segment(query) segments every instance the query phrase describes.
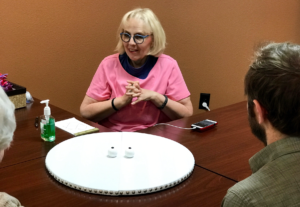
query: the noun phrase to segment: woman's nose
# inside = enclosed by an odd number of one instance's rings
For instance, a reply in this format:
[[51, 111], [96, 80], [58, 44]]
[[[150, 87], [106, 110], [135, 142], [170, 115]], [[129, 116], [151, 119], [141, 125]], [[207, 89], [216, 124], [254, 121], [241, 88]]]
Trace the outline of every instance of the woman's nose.
[[130, 38], [129, 44], [131, 45], [135, 45], [136, 44], [133, 39], [133, 38], [134, 37]]

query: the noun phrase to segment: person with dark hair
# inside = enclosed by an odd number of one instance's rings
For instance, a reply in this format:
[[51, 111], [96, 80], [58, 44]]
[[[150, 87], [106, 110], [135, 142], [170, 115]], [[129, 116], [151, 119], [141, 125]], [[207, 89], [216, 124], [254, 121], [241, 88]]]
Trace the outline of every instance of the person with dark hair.
[[226, 207], [243, 206], [300, 206], [300, 46], [292, 43], [270, 43], [263, 46], [256, 52], [255, 57], [245, 77], [245, 94], [248, 100], [248, 117], [252, 133], [260, 140], [264, 143], [265, 147], [251, 158], [249, 162], [253, 174], [249, 177], [230, 188], [223, 200], [222, 206]]

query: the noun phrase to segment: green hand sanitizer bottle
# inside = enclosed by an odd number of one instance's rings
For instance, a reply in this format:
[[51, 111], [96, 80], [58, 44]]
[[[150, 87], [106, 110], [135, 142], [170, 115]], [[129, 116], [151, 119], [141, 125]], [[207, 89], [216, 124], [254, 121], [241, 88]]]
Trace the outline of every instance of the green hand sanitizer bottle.
[[44, 115], [40, 116], [40, 122], [41, 138], [45, 141], [49, 142], [53, 142], [55, 139], [55, 121], [54, 117], [51, 116], [51, 111], [49, 105], [48, 107], [49, 101], [50, 100], [44, 100], [39, 103], [45, 103], [46, 105], [46, 107], [44, 109]]

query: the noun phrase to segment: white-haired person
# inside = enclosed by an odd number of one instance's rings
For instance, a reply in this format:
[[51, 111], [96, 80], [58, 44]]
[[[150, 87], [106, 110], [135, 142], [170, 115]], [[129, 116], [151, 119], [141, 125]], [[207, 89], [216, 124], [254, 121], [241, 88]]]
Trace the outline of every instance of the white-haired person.
[[117, 53], [104, 58], [97, 70], [88, 89], [80, 108], [80, 112], [82, 116], [114, 130], [119, 131], [134, 131], [146, 128], [157, 124], [193, 115], [193, 108], [190, 98], [190, 94], [178, 65], [174, 59], [167, 55], [163, 54], [166, 44], [166, 35], [156, 15], [148, 8], [143, 9], [139, 8], [126, 13], [122, 19], [118, 31], [118, 41], [116, 49]]
[[[8, 148], [9, 148], [10, 144], [12, 141], [14, 132], [16, 128], [16, 124], [14, 112], [15, 108], [13, 104], [9, 99], [1, 86], [0, 89], [0, 163], [2, 160], [4, 155], [4, 151]], [[6, 193], [2, 192], [0, 192], [0, 201], [0, 206], [11, 207], [17, 207], [21, 206], [20, 202], [15, 198], [11, 196]], [[0, 190], [1, 191], [1, 184], [0, 186]]]

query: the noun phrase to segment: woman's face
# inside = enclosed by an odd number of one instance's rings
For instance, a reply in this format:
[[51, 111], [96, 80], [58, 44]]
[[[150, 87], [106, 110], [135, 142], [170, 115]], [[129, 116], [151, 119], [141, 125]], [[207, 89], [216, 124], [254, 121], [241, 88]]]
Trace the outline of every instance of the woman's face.
[[[130, 18], [124, 26], [124, 31], [122, 32], [125, 32], [131, 35], [131, 40], [127, 43], [123, 42], [123, 45], [126, 53], [131, 60], [134, 67], [141, 67], [145, 62], [152, 43], [152, 36], [148, 33], [145, 32], [145, 26], [142, 20], [137, 19], [133, 18]], [[132, 38], [135, 34], [146, 35], [150, 35], [143, 40], [145, 41], [141, 44], [136, 44]]]

